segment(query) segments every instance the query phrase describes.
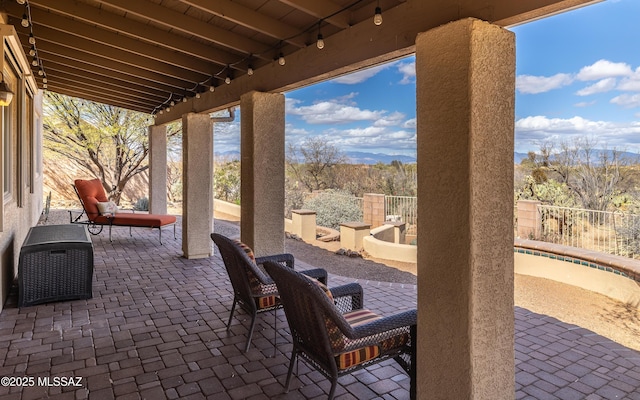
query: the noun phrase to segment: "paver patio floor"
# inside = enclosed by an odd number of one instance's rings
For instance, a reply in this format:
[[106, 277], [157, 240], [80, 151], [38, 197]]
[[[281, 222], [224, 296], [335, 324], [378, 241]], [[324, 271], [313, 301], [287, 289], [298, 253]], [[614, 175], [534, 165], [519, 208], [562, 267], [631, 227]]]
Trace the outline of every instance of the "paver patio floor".
[[[289, 393], [284, 394], [282, 384], [286, 375], [290, 346], [284, 313], [279, 310], [277, 328], [274, 332], [272, 313], [259, 315], [250, 351], [241, 353], [246, 336], [249, 319], [242, 311], [234, 319], [230, 335], [224, 327], [232, 302], [230, 284], [219, 256], [196, 260], [182, 259], [180, 239], [174, 241], [166, 231], [163, 246], [157, 242], [157, 231], [134, 229], [134, 238], [129, 237], [127, 228], [114, 228], [114, 243], [109, 242], [106, 233], [94, 237], [95, 267], [92, 299], [52, 303], [17, 309], [17, 293], [13, 293], [0, 316], [0, 376], [19, 377], [81, 377], [81, 387], [0, 386], [0, 399], [35, 399], [47, 397], [59, 399], [179, 399], [325, 399], [330, 385], [326, 379], [300, 361]], [[581, 328], [516, 307], [516, 399], [640, 399], [640, 353]], [[337, 399], [408, 399], [409, 378], [392, 360], [339, 379]], [[416, 306], [416, 286], [360, 281], [364, 288], [366, 307], [383, 314], [393, 313]], [[330, 286], [351, 282], [355, 279], [330, 275]], [[277, 336], [277, 350], [274, 357], [273, 336]]]

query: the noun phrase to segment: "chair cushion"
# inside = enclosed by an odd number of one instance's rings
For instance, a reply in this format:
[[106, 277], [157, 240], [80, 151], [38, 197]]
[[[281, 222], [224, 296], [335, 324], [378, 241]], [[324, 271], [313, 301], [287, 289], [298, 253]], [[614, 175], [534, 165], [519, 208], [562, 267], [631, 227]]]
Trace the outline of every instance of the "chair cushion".
[[335, 357], [337, 365], [339, 370], [343, 370], [378, 357], [380, 353], [378, 346], [372, 345], [345, 353], [343, 353]]
[[87, 180], [78, 179], [73, 182], [83, 203], [88, 218], [93, 221], [95, 217], [100, 215], [97, 204], [99, 202], [107, 202], [108, 200], [101, 182], [98, 178]]
[[256, 299], [256, 304], [258, 309], [272, 308], [280, 304], [280, 300], [278, 296], [272, 295], [268, 296], [261, 297]]
[[251, 260], [255, 263], [255, 257], [254, 253], [251, 248], [244, 243], [239, 240], [235, 239], [234, 242], [237, 245], [242, 249]]
[[97, 202], [97, 207], [100, 214], [103, 215], [111, 216], [116, 213], [117, 213], [118, 209], [117, 205], [112, 201], [108, 201], [106, 202]]
[[[403, 333], [383, 340], [377, 345], [372, 345], [358, 348], [345, 352], [339, 354], [335, 356], [336, 364], [340, 370], [346, 369], [358, 364], [368, 361], [377, 357], [381, 354], [381, 350], [385, 352], [405, 345], [409, 339], [409, 333]], [[363, 309], [348, 313], [343, 315], [348, 323], [353, 327], [370, 323], [382, 317], [369, 310]], [[341, 343], [344, 349], [353, 346], [353, 341], [343, 336], [339, 331], [337, 332], [342, 339], [335, 343]]]
[[[335, 353], [339, 353], [345, 350], [348, 340], [342, 333], [336, 324], [331, 319], [326, 317], [325, 321], [332, 349]], [[342, 315], [348, 323], [354, 327], [368, 323], [381, 318], [380, 316], [367, 309], [362, 309], [350, 312]]]
[[330, 290], [325, 284], [314, 278], [303, 274], [303, 276], [318, 286], [333, 303], [334, 299], [334, 298]]
[[104, 214], [93, 219], [96, 223], [107, 224], [111, 224], [117, 226], [152, 227], [155, 228], [171, 224], [176, 222], [176, 217], [172, 215], [158, 214], [132, 213], [116, 213], [114, 216], [109, 218]]

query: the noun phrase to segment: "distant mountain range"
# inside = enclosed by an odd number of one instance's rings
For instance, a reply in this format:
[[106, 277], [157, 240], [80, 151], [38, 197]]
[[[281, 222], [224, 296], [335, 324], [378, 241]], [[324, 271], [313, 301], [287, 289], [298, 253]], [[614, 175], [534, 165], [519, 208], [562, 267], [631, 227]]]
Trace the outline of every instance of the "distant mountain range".
[[[350, 163], [355, 164], [375, 164], [380, 162], [385, 164], [389, 164], [395, 160], [400, 161], [403, 163], [416, 163], [416, 158], [411, 156], [397, 155], [392, 155], [380, 153], [359, 152], [355, 151], [353, 152], [344, 152], [345, 156], [348, 158]], [[228, 151], [226, 152], [215, 152], [215, 156], [216, 160], [240, 160], [240, 153], [236, 151]]]
[[[370, 165], [378, 163], [389, 164], [393, 161], [396, 160], [406, 164], [418, 162], [415, 156], [393, 155], [381, 153], [373, 153], [352, 151], [354, 152], [345, 152], [345, 154], [348, 158], [350, 163], [355, 164], [368, 164]], [[215, 152], [215, 156], [216, 160], [240, 160], [240, 153], [236, 151], [228, 151], [226, 152]], [[640, 155], [636, 153], [626, 152], [621, 152], [620, 154], [622, 158], [637, 162], [640, 160]], [[528, 157], [527, 153], [514, 152], [514, 163], [519, 164]], [[602, 150], [594, 150], [596, 153]]]
[[[640, 154], [636, 153], [622, 151], [618, 151], [619, 159], [624, 160], [633, 164], [640, 162]], [[614, 150], [593, 149], [593, 156], [591, 157], [592, 161], [597, 163], [599, 156], [601, 152], [605, 151], [610, 160], [612, 158]], [[514, 164], [520, 164], [523, 160], [528, 158], [528, 153], [522, 153], [514, 152]]]

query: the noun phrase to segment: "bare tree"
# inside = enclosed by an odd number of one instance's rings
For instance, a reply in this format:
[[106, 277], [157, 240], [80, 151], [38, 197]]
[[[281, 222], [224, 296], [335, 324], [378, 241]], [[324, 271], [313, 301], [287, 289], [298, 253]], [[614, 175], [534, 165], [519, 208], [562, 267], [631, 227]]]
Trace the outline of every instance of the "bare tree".
[[337, 147], [319, 138], [311, 138], [299, 146], [288, 144], [287, 159], [288, 167], [298, 181], [302, 184], [310, 191], [331, 188], [335, 186], [336, 175], [332, 168], [338, 164], [341, 164], [347, 161], [346, 157], [341, 153]]
[[560, 142], [559, 149], [550, 141], [540, 145], [541, 165], [554, 175], [557, 181], [565, 185], [581, 204], [583, 208], [602, 211], [607, 210], [612, 203], [614, 197], [619, 194], [624, 193], [625, 189], [622, 184], [625, 179], [626, 172], [624, 168], [628, 161], [622, 158], [622, 152], [616, 149], [611, 150], [606, 147], [597, 150], [597, 140], [586, 138], [580, 138], [570, 142]]
[[105, 190], [115, 202], [119, 204], [121, 193], [132, 177], [148, 169], [147, 155], [149, 150], [148, 143], [147, 126], [151, 123], [149, 115], [120, 108], [86, 101], [46, 91], [44, 106], [44, 147], [74, 163], [87, 173], [100, 179]]

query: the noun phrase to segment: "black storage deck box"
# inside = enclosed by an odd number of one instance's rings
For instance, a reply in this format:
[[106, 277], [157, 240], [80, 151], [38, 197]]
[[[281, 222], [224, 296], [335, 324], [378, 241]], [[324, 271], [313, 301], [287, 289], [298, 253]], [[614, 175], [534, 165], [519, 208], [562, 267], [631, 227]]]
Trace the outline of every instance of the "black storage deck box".
[[50, 225], [38, 226], [31, 228], [26, 237], [20, 252], [18, 277], [19, 295], [18, 307], [57, 301], [80, 299], [87, 299], [92, 297], [92, 283], [94, 263], [93, 247], [86, 225], [67, 224], [65, 225]]

